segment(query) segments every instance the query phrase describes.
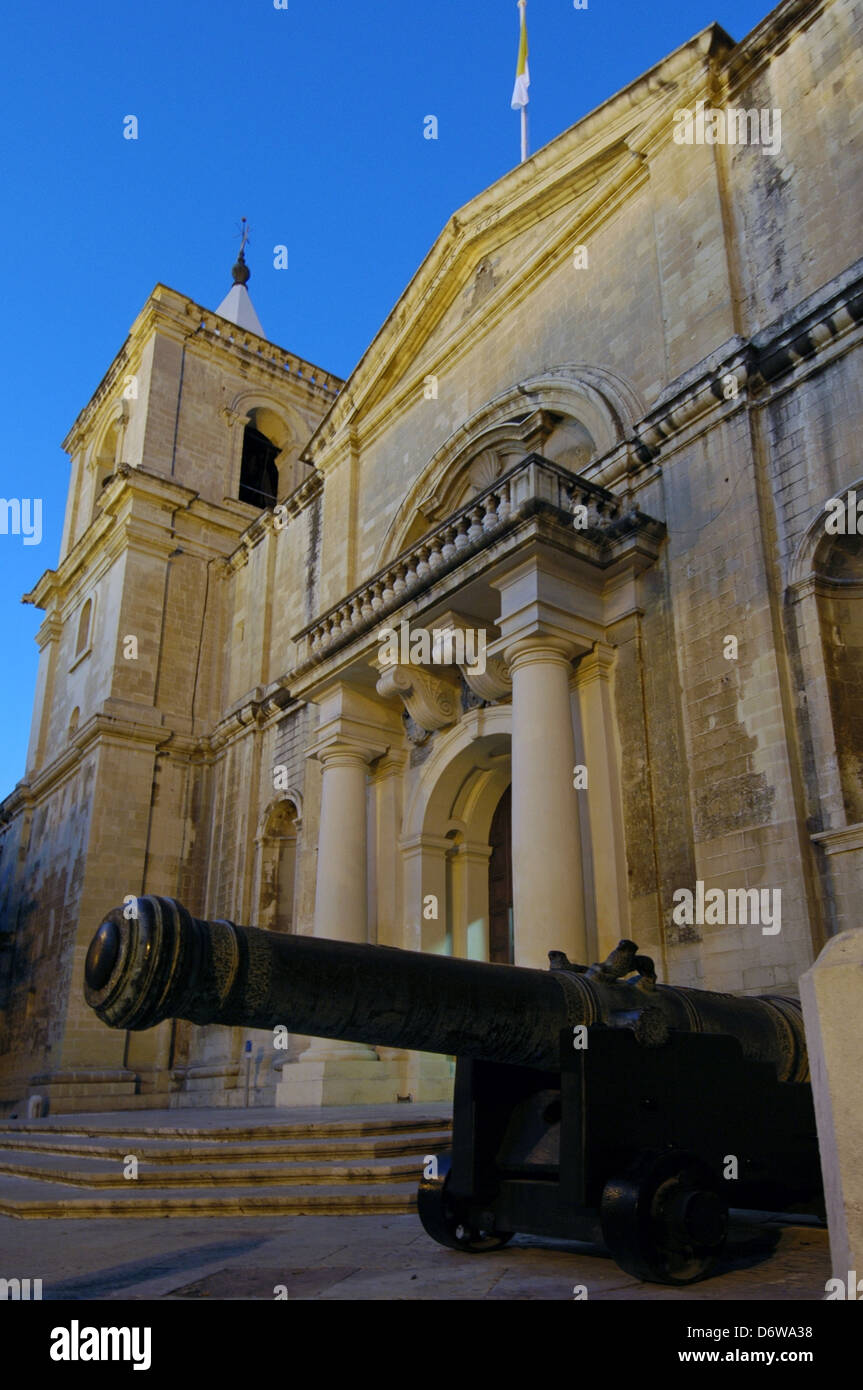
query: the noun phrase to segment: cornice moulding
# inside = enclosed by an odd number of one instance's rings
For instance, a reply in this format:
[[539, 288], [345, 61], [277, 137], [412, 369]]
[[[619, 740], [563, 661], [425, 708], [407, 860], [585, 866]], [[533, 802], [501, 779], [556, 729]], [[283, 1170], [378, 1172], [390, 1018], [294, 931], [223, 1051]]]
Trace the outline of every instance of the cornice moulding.
[[849, 852], [860, 852], [863, 848], [863, 821], [854, 824], [812, 834], [810, 837], [826, 854], [831, 855]]
[[799, 32], [807, 27], [829, 6], [831, 0], [787, 0], [772, 11], [732, 49], [721, 65], [720, 72], [730, 90], [751, 82], [776, 53], [782, 52]]
[[[75, 419], [62, 444], [66, 452], [73, 452], [92, 426], [94, 415], [116, 384], [121, 373], [127, 373], [133, 350], [139, 363], [144, 347], [156, 333], [190, 346], [194, 343], [197, 326], [203, 322], [209, 353], [214, 351], [236, 363], [239, 357], [245, 368], [258, 367], [262, 376], [305, 388], [310, 401], [333, 400], [341, 388], [342, 379], [271, 342], [235, 325], [161, 283], [157, 284], [134, 319], [127, 336], [90, 399]], [[229, 331], [215, 333], [217, 325]]]

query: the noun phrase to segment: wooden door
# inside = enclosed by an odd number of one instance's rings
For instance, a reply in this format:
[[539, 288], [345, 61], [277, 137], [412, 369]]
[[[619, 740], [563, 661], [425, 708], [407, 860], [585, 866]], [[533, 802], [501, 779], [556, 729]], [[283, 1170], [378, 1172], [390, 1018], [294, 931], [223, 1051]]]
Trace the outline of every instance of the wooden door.
[[492, 851], [489, 863], [489, 960], [498, 963], [513, 963], [513, 937], [512, 914], [513, 897], [512, 876], [511, 805], [511, 786], [502, 795], [494, 814], [489, 834], [489, 841]]

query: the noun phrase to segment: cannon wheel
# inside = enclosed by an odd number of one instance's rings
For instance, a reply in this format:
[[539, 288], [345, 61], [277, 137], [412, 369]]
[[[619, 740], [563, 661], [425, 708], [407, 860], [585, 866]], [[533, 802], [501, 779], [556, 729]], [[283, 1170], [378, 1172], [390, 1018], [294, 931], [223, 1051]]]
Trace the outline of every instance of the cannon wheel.
[[465, 1208], [467, 1204], [453, 1199], [448, 1190], [452, 1156], [448, 1151], [437, 1156], [437, 1178], [422, 1178], [417, 1193], [417, 1207], [421, 1222], [427, 1233], [440, 1244], [466, 1253], [487, 1253], [504, 1247], [512, 1238], [513, 1232], [489, 1231], [469, 1223]]
[[712, 1171], [698, 1158], [685, 1152], [670, 1150], [660, 1153], [643, 1153], [623, 1176], [612, 1178], [605, 1184], [600, 1211], [602, 1233], [611, 1254], [621, 1268], [641, 1280], [681, 1286], [704, 1278], [712, 1269], [726, 1239], [728, 1209]]

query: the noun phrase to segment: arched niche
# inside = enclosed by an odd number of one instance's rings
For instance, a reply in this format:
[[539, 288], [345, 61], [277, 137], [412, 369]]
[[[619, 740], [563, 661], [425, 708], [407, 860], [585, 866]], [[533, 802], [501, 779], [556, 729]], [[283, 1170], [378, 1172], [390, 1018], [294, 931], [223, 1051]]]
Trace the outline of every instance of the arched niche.
[[387, 532], [378, 553], [376, 568], [382, 567], [529, 454], [535, 451], [575, 473], [580, 473], [630, 435], [644, 410], [632, 387], [614, 374], [599, 368], [572, 364], [555, 368], [509, 388], [480, 409], [445, 441], [412, 485]]
[[257, 901], [256, 921], [260, 927], [282, 933], [294, 931], [297, 846], [301, 821], [299, 797], [291, 794], [272, 802], [261, 819], [257, 834], [258, 864], [256, 897]]
[[88, 597], [82, 606], [79, 614], [76, 637], [75, 652], [76, 657], [81, 656], [90, 646], [93, 606], [93, 599]]
[[846, 824], [863, 823], [863, 535], [840, 534], [831, 537], [817, 556], [816, 598], [839, 781]]
[[836, 495], [843, 500], [848, 521], [844, 533], [828, 531], [829, 512], [825, 509], [816, 516], [799, 544], [792, 563], [788, 597], [794, 619], [799, 701], [807, 745], [812, 815], [825, 832], [863, 823], [863, 718], [860, 713], [863, 702], [863, 534], [857, 534], [856, 500], [863, 497], [863, 478]]

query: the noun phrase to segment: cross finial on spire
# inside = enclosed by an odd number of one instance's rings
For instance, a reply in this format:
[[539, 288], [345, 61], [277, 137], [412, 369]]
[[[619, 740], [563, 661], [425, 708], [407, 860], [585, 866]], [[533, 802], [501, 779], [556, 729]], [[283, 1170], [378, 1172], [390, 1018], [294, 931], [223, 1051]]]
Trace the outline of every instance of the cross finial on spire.
[[242, 218], [241, 244], [237, 260], [232, 269], [232, 275], [234, 284], [246, 285], [250, 277], [250, 272], [245, 261], [244, 249], [249, 240], [247, 221], [246, 217]]

